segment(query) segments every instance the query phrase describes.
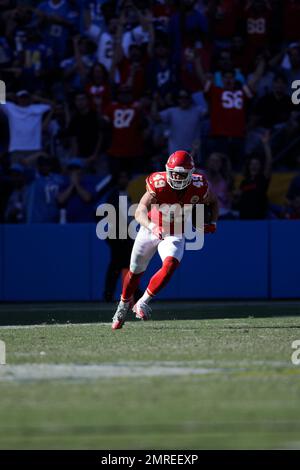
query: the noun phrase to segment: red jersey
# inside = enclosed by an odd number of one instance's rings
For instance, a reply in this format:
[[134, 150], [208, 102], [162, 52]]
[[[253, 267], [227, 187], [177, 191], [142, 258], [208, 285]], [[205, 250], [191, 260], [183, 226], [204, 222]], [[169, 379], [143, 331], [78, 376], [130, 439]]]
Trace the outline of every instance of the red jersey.
[[246, 128], [246, 101], [253, 97], [252, 93], [249, 87], [245, 85], [239, 89], [231, 90], [226, 90], [223, 88], [217, 87], [208, 81], [204, 89], [210, 104], [211, 122], [211, 133], [215, 136], [238, 137], [244, 137]]
[[95, 111], [101, 112], [104, 109], [108, 106], [111, 100], [111, 96], [109, 87], [107, 84], [99, 85], [98, 86], [94, 84], [88, 84], [85, 89], [88, 96], [89, 96], [91, 104], [91, 108]]
[[200, 57], [202, 65], [205, 71], [210, 70], [210, 52], [208, 44], [202, 46], [202, 45], [196, 43], [191, 46], [187, 45], [186, 47], [183, 47], [183, 51], [180, 70], [181, 84], [182, 82], [183, 87], [193, 93], [202, 90], [202, 83], [197, 74], [194, 62], [194, 57]]
[[119, 75], [120, 73], [120, 84], [126, 84], [128, 81], [130, 76], [133, 75], [132, 82], [132, 86], [133, 98], [136, 100], [140, 99], [143, 94], [146, 87], [145, 68], [146, 60], [142, 60], [140, 64], [132, 64], [127, 57], [123, 58], [118, 67]]
[[112, 142], [110, 147], [108, 150], [108, 154], [116, 157], [138, 157], [142, 155], [144, 151], [142, 133], [142, 123], [141, 112], [138, 104], [136, 103], [127, 104], [117, 103], [113, 103], [105, 110], [105, 116], [112, 122]]
[[[179, 224], [181, 232], [184, 231], [184, 221], [191, 217], [192, 211], [192, 207], [197, 204], [203, 204], [208, 194], [208, 183], [205, 176], [201, 173], [192, 175], [192, 183], [183, 190], [175, 190], [167, 183], [167, 172], [156, 172], [148, 176], [146, 180], [146, 189], [150, 194], [156, 198], [156, 202], [151, 208], [148, 213], [149, 219], [160, 227], [169, 228], [170, 234], [174, 233], [174, 223]], [[184, 211], [183, 208], [184, 205], [189, 205]], [[178, 230], [178, 225], [175, 229]]]
[[252, 7], [248, 8], [245, 8], [244, 14], [246, 23], [247, 45], [249, 49], [255, 53], [256, 49], [267, 47], [270, 33], [271, 9], [268, 7], [265, 8], [260, 12], [255, 11]]

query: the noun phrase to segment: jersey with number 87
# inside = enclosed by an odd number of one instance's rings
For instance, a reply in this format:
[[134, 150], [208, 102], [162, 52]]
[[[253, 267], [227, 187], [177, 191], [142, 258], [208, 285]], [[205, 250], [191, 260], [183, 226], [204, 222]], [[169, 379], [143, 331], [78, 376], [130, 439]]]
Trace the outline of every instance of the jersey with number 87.
[[108, 106], [105, 111], [105, 117], [112, 123], [112, 139], [111, 137], [112, 144], [108, 150], [108, 154], [117, 157], [138, 157], [143, 155], [142, 121], [141, 111], [138, 104], [135, 103], [125, 104], [115, 102]]

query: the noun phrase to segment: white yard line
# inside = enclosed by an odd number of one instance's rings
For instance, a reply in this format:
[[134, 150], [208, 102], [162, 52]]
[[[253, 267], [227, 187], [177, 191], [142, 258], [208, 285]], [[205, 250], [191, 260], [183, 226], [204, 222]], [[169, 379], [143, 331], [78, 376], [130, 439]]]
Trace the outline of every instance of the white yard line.
[[287, 367], [291, 364], [274, 361], [221, 361], [203, 360], [201, 361], [165, 361], [114, 363], [108, 364], [92, 364], [88, 365], [72, 364], [23, 364], [0, 366], [0, 382], [20, 382], [46, 380], [92, 380], [108, 378], [153, 377], [180, 376], [186, 376], [190, 375], [197, 376], [212, 374], [216, 374], [249, 371], [249, 367], [257, 365], [280, 367]]
[[11, 330], [20, 329], [30, 329], [50, 327], [51, 328], [56, 327], [63, 328], [75, 326], [101, 326], [107, 326], [111, 327], [110, 323], [95, 322], [93, 323], [46, 323], [27, 325], [8, 325], [0, 326], [0, 330], [13, 329]]
[[222, 371], [221, 369], [182, 367], [176, 366], [149, 365], [146, 367], [143, 365], [119, 364], [86, 365], [64, 364], [25, 364], [21, 365], [8, 365], [0, 368], [0, 381], [16, 381], [18, 382], [44, 380], [70, 379], [75, 380], [92, 380], [104, 378], [137, 377], [177, 376], [190, 375], [199, 375], [217, 373]]

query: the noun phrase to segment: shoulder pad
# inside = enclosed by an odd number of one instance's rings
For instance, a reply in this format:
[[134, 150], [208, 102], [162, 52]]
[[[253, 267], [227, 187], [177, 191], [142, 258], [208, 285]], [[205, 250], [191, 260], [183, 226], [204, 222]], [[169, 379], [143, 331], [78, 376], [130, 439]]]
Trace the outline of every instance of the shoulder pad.
[[165, 172], [157, 172], [149, 175], [146, 179], [146, 190], [151, 194], [155, 196], [159, 190], [160, 189], [166, 187], [167, 184]]

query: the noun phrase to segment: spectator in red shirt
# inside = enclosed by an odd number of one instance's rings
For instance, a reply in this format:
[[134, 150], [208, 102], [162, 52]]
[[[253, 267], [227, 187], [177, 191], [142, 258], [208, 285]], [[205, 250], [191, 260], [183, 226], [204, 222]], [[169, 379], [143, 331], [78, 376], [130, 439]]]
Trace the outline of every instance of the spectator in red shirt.
[[129, 42], [128, 51], [125, 55], [124, 46], [122, 40], [126, 23], [126, 16], [123, 10], [118, 26], [114, 50], [112, 67], [110, 73], [112, 81], [119, 84], [126, 85], [132, 88], [133, 98], [136, 100], [142, 96], [146, 87], [146, 82], [145, 69], [148, 58], [152, 56], [153, 52], [154, 36], [154, 32], [150, 15], [143, 18], [142, 13], [136, 10], [139, 20], [144, 32], [148, 34], [147, 46], [134, 41]]
[[146, 87], [145, 66], [147, 61], [143, 60], [141, 47], [134, 44], [129, 46], [129, 54], [128, 58], [124, 57], [119, 62], [116, 71], [119, 76], [120, 84], [128, 86], [132, 88], [133, 98], [136, 100], [140, 98], [143, 94]]
[[200, 61], [198, 63], [198, 71], [200, 79], [204, 85], [204, 89], [210, 106], [210, 133], [214, 140], [213, 150], [229, 155], [235, 167], [239, 166], [241, 154], [243, 153], [244, 140], [246, 132], [246, 113], [247, 101], [252, 99], [256, 84], [262, 75], [264, 70], [264, 61], [260, 60], [256, 69], [248, 83], [243, 86], [235, 80], [235, 75], [233, 71], [228, 71], [222, 74], [223, 86], [221, 87], [216, 86], [211, 80], [207, 80]]
[[106, 69], [103, 64], [97, 62], [92, 68], [90, 74], [90, 78], [86, 87], [86, 92], [90, 100], [91, 108], [95, 111], [100, 115], [110, 102], [111, 98], [111, 94], [110, 87], [108, 79], [108, 73]]
[[144, 144], [143, 133], [146, 125], [139, 104], [133, 100], [132, 89], [125, 85], [121, 85], [118, 90], [117, 101], [111, 103], [105, 111], [105, 118], [110, 122], [112, 131], [111, 144], [108, 150], [110, 172], [115, 176], [122, 171], [126, 171], [130, 174], [137, 172], [143, 167]]
[[180, 65], [180, 76], [181, 86], [188, 91], [193, 94], [198, 92], [202, 88], [201, 81], [197, 73], [197, 68], [196, 63], [199, 57], [205, 70], [210, 70], [210, 62], [211, 52], [210, 47], [202, 42], [195, 35], [189, 34], [187, 39], [186, 44], [182, 49], [182, 53], [183, 52]]
[[249, 60], [253, 61], [262, 50], [269, 46], [271, 31], [271, 26], [272, 8], [268, 0], [248, 0], [244, 9], [244, 21], [246, 40], [247, 53]]

